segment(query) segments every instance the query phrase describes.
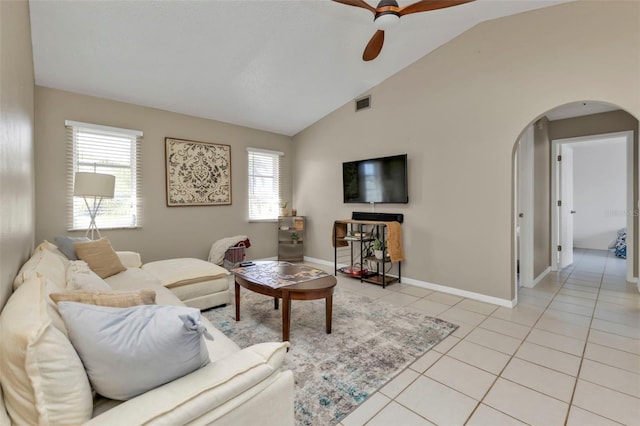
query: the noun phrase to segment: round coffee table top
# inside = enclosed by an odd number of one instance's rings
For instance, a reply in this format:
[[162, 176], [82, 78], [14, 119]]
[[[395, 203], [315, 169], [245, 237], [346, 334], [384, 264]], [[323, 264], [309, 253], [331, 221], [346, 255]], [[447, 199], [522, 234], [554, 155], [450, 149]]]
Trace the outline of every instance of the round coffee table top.
[[[253, 278], [240, 272], [236, 272], [236, 280], [240, 280], [251, 284], [269, 288], [275, 291], [286, 290], [290, 292], [306, 292], [314, 290], [320, 290], [335, 287], [337, 281], [335, 277], [331, 275], [323, 275], [319, 278], [315, 278], [311, 275], [308, 276], [309, 280], [294, 284], [281, 286], [275, 288], [260, 282], [261, 277]], [[292, 277], [311, 270], [320, 271], [316, 268], [314, 268], [304, 265], [292, 264], [287, 262], [269, 261], [256, 261], [255, 266], [270, 266], [270, 273], [285, 277]], [[290, 278], [294, 280], [297, 278]]]

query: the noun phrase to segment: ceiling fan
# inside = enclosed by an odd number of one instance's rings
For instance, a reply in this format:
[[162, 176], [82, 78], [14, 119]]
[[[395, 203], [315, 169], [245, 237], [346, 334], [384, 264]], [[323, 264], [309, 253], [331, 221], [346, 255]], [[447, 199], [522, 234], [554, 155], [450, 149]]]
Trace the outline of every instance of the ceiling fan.
[[475, 0], [422, 0], [412, 4], [402, 7], [399, 6], [396, 0], [381, 0], [375, 8], [370, 5], [363, 0], [333, 0], [333, 1], [344, 4], [370, 10], [374, 15], [374, 23], [378, 29], [373, 36], [367, 45], [362, 56], [364, 61], [370, 61], [376, 58], [379, 54], [382, 48], [384, 41], [384, 31], [390, 28], [398, 22], [401, 16], [414, 13], [423, 12], [446, 8], [459, 5], [470, 2]]

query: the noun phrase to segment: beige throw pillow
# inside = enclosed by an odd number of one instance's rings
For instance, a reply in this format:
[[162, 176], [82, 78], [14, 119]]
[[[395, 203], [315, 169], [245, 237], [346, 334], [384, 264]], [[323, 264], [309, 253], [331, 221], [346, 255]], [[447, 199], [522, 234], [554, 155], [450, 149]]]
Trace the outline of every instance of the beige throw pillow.
[[154, 290], [148, 289], [144, 289], [137, 291], [79, 291], [60, 293], [52, 293], [50, 296], [53, 301], [57, 303], [62, 301], [66, 301], [112, 307], [121, 308], [125, 308], [140, 305], [150, 305], [155, 304], [156, 294]]
[[107, 238], [102, 238], [98, 240], [86, 242], [74, 242], [76, 253], [79, 259], [85, 261], [94, 272], [101, 278], [106, 278], [126, 270]]

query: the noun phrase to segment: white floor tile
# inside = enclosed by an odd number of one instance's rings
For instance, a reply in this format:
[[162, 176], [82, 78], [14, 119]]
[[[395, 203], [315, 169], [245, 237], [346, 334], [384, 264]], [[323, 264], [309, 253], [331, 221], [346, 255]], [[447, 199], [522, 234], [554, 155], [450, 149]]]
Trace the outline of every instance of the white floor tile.
[[626, 394], [640, 399], [640, 374], [633, 373], [614, 367], [586, 359], [582, 363], [579, 378]]
[[[534, 328], [544, 330], [570, 337], [573, 337], [582, 340], [586, 340], [589, 332], [589, 326], [580, 326], [543, 316], [536, 324]], [[588, 317], [584, 317], [585, 319], [589, 319]]]
[[503, 334], [520, 339], [524, 339], [527, 335], [531, 329], [531, 327], [526, 326], [518, 324], [508, 321], [497, 318], [490, 317], [483, 321], [480, 325], [480, 327]]
[[515, 307], [510, 309], [510, 308], [501, 307], [492, 313], [491, 317], [499, 318], [505, 320], [528, 326], [533, 326], [542, 314], [545, 308], [522, 305], [518, 305]]
[[596, 295], [599, 293], [599, 286], [587, 286], [569, 282], [565, 283], [559, 293], [562, 294], [568, 294], [562, 291], [567, 290], [578, 291], [584, 293], [588, 293]]
[[454, 323], [458, 322], [462, 322], [473, 325], [478, 325], [487, 318], [485, 315], [480, 314], [466, 310], [458, 308], [454, 306], [441, 314], [438, 317]]
[[489, 315], [499, 308], [499, 306], [487, 303], [469, 299], [465, 299], [457, 304], [456, 307], [462, 309], [478, 313], [485, 315]]
[[410, 366], [411, 369], [419, 373], [423, 373], [425, 371], [443, 355], [438, 352], [430, 350], [412, 364]]
[[588, 307], [575, 304], [558, 301], [554, 301], [549, 304], [549, 308], [556, 309], [561, 311], [587, 316], [592, 316], [594, 307]]
[[515, 353], [522, 341], [522, 340], [481, 328], [475, 328], [465, 339], [465, 340], [511, 355]]
[[444, 354], [445, 353], [457, 344], [461, 339], [458, 338], [451, 335], [450, 335], [444, 339], [439, 343], [431, 349]]
[[610, 333], [633, 339], [640, 340], [640, 328], [627, 326], [627, 325], [612, 322], [594, 318], [590, 328]]
[[393, 285], [389, 288], [396, 291], [414, 296], [421, 298], [427, 296], [435, 291], [419, 287], [412, 285], [399, 283]]
[[591, 308], [595, 307], [595, 298], [588, 299], [583, 297], [579, 297], [562, 294], [558, 294], [554, 299], [554, 301], [562, 302], [586, 307]]
[[385, 289], [345, 278], [339, 279], [339, 286], [349, 291], [398, 305], [407, 305], [403, 308], [448, 320], [460, 326], [454, 333], [414, 362], [410, 367], [388, 383], [342, 422], [342, 426], [363, 425], [482, 425], [491, 426], [516, 424], [602, 426], [617, 424], [635, 424], [640, 416], [640, 295], [635, 284], [627, 284], [625, 261], [614, 257], [607, 251], [577, 249], [574, 253], [574, 265], [561, 271], [549, 273], [535, 288], [519, 288], [518, 306], [511, 309], [405, 284], [395, 284]]
[[597, 330], [591, 330], [589, 334], [588, 341], [605, 346], [640, 355], [640, 341], [622, 336]]
[[395, 425], [418, 426], [429, 426], [434, 424], [399, 404], [395, 402], [392, 402], [385, 407], [372, 419], [367, 424], [367, 426], [384, 426]]
[[585, 352], [585, 359], [589, 359], [625, 370], [633, 373], [640, 374], [640, 356], [632, 353], [622, 351], [590, 342], [588, 341]]
[[380, 393], [374, 393], [365, 401], [340, 422], [345, 426], [361, 426], [371, 419], [389, 403], [392, 400]]
[[452, 333], [452, 335], [458, 338], [462, 339], [468, 335], [476, 327], [473, 325], [467, 324], [463, 322], [459, 321], [456, 321], [456, 325], [458, 325], [458, 327], [454, 333]]
[[488, 348], [463, 339], [452, 349], [446, 354], [451, 357], [467, 363], [496, 375], [500, 373], [506, 365], [510, 359], [509, 355]]
[[513, 426], [526, 425], [526, 424], [518, 420], [492, 408], [484, 404], [480, 404], [473, 414], [469, 421], [466, 424], [466, 426]]
[[425, 297], [427, 299], [439, 303], [446, 304], [451, 306], [456, 304], [465, 298], [445, 293], [438, 292], [434, 292]]
[[396, 398], [396, 401], [430, 421], [436, 424], [443, 425], [461, 425], [467, 420], [477, 404], [477, 401], [467, 396], [429, 378], [423, 376], [414, 381], [409, 387]]
[[568, 404], [530, 389], [504, 379], [499, 378], [482, 402], [494, 408], [519, 420], [532, 425], [563, 425], [568, 409]]
[[399, 394], [417, 378], [421, 374], [411, 369], [406, 369], [394, 378], [380, 389], [380, 392], [390, 398], [395, 398]]
[[571, 395], [573, 391], [576, 378], [529, 362], [518, 358], [513, 358], [500, 376], [504, 378], [547, 395], [568, 403], [571, 401]]
[[583, 340], [576, 339], [569, 337], [534, 328], [528, 336], [526, 340], [530, 342], [578, 356], [582, 356], [583, 350], [585, 343]]
[[437, 316], [450, 308], [450, 305], [439, 303], [423, 298], [407, 306], [407, 308], [412, 308], [418, 311], [426, 314], [432, 316]]
[[583, 380], [578, 380], [572, 404], [599, 415], [627, 425], [637, 424], [640, 417], [640, 400], [636, 398], [615, 391]]
[[539, 319], [550, 319], [588, 328], [591, 323], [591, 318], [585, 316], [557, 310], [549, 308], [542, 315]]
[[477, 400], [481, 400], [495, 380], [496, 376], [485, 371], [445, 355], [441, 358], [431, 367], [425, 372], [425, 376], [429, 377], [458, 391]]
[[587, 299], [592, 300], [596, 300], [598, 292], [597, 289], [589, 287], [576, 289], [570, 284], [568, 285], [564, 285], [562, 289], [558, 293], [558, 295], [573, 297], [578, 297]]
[[569, 426], [616, 426], [621, 424], [597, 415], [588, 411], [575, 406], [571, 406], [568, 419], [566, 425]]
[[420, 299], [415, 296], [403, 293], [397, 292], [389, 292], [388, 294], [377, 299], [378, 301], [398, 306], [405, 306], [415, 302]]
[[540, 365], [571, 376], [576, 377], [580, 366], [580, 357], [525, 341], [517, 351], [515, 357]]

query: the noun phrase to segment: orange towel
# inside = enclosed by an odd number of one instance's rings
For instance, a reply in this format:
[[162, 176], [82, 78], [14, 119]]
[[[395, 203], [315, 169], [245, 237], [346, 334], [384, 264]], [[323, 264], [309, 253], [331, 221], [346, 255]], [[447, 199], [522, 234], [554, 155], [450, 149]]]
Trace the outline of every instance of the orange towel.
[[404, 261], [404, 255], [402, 241], [401, 224], [398, 222], [385, 222], [387, 229], [387, 251], [389, 255], [392, 262]]

